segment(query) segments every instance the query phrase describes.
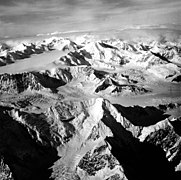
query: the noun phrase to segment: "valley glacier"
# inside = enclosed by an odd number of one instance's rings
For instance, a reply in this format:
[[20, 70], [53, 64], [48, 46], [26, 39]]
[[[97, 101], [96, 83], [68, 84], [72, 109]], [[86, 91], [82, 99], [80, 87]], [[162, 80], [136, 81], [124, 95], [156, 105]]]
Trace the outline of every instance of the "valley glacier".
[[15, 42], [3, 42], [0, 46], [0, 179], [7, 180], [34, 180], [38, 179], [71, 180], [126, 180], [181, 179], [181, 161], [181, 42], [160, 41], [130, 41], [116, 38], [104, 39], [97, 39], [91, 36], [85, 35], [75, 39], [59, 37], [53, 37], [43, 40]]

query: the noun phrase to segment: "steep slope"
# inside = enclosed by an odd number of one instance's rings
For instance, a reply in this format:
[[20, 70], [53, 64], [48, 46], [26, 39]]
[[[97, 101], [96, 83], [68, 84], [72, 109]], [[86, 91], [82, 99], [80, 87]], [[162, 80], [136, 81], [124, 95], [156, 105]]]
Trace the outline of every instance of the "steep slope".
[[[179, 130], [175, 129], [179, 126], [175, 123], [180, 121], [173, 121], [163, 120], [158, 118], [158, 123], [151, 125], [145, 125], [141, 119], [139, 126], [135, 124], [133, 116], [127, 116], [131, 110], [121, 109], [121, 113], [112, 105], [107, 101], [100, 98], [85, 101], [62, 101], [56, 102], [44, 112], [31, 113], [17, 108], [1, 107], [1, 136], [1, 154], [6, 160], [12, 172], [13, 177], [17, 177], [17, 179], [36, 179], [41, 178], [48, 179], [50, 175], [54, 179], [110, 179], [114, 178], [123, 179], [150, 179], [171, 178], [175, 177], [174, 167], [179, 170], [180, 139]], [[145, 121], [151, 117], [151, 114], [145, 115], [145, 110], [140, 109], [139, 114], [145, 116]], [[150, 113], [155, 113], [156, 109], [152, 109]], [[18, 144], [16, 142], [21, 136], [21, 140]], [[50, 166], [52, 171], [47, 171]], [[23, 170], [24, 174], [19, 173]], [[138, 111], [137, 108], [132, 111]], [[153, 175], [147, 176], [148, 173]], [[48, 154], [49, 158], [45, 158]], [[44, 171], [48, 173], [41, 173]], [[33, 164], [38, 161], [39, 163]]]
[[34, 90], [38, 91], [45, 90], [46, 88], [53, 91], [60, 86], [62, 86], [66, 84], [69, 80], [70, 77], [71, 79], [71, 75], [67, 73], [67, 72], [63, 70], [59, 70], [57, 76], [59, 77], [53, 77], [49, 76], [48, 72], [44, 73], [46, 72], [38, 73], [40, 72], [32, 72], [15, 74], [9, 75], [11, 74], [6, 74], [0, 75], [1, 84], [0, 87], [0, 92], [3, 93], [20, 93], [27, 90]]
[[0, 66], [10, 64], [22, 59], [29, 58], [32, 56], [30, 55], [39, 54], [40, 54], [47, 51], [59, 50], [62, 51], [74, 51], [78, 49], [79, 47], [76, 43], [71, 41], [72, 40], [61, 38], [55, 37], [51, 37], [53, 38], [46, 39], [42, 41], [32, 42], [19, 42], [15, 43], [1, 44], [0, 50], [1, 48], [0, 55]]
[[106, 78], [100, 85], [99, 84], [95, 91], [97, 93], [102, 92], [100, 91], [104, 91], [101, 93], [105, 94], [118, 95], [122, 94], [122, 95], [139, 94], [143, 94], [149, 92], [149, 90], [148, 90], [143, 87], [137, 85], [131, 84], [127, 83], [129, 84], [121, 84], [110, 78]]
[[[3, 115], [1, 118], [2, 127], [4, 127], [1, 132], [1, 149], [0, 153], [6, 158], [14, 176], [18, 179], [37, 179], [41, 177], [48, 178], [47, 174], [42, 174], [43, 169], [47, 167], [47, 173], [48, 173], [48, 165], [52, 160], [55, 164], [52, 163], [49, 167], [52, 165], [53, 171], [52, 177], [56, 179], [60, 178], [63, 179], [64, 177], [69, 179], [76, 174], [79, 176], [84, 176], [81, 172], [82, 170], [78, 168], [79, 162], [86, 153], [90, 150], [100, 146], [104, 146], [103, 151], [105, 158], [105, 162], [111, 161], [116, 161], [111, 155], [107, 148], [107, 146], [104, 141], [104, 136], [107, 134], [111, 134], [110, 130], [103, 125], [100, 121], [103, 111], [101, 114], [96, 111], [98, 107], [102, 112], [102, 99], [94, 99], [84, 102], [77, 102], [57, 103], [54, 107], [50, 107], [45, 113], [38, 114], [28, 113], [21, 110], [4, 107], [0, 107]], [[116, 167], [116, 163], [112, 162], [113, 163], [109, 173], [113, 174], [115, 170], [119, 175], [123, 173]], [[16, 145], [17, 139], [22, 135], [21, 141]], [[56, 151], [60, 159], [56, 162], [55, 161], [56, 155]], [[45, 159], [44, 156], [50, 153], [52, 153], [52, 155]], [[100, 168], [100, 169], [109, 168], [107, 165]], [[35, 166], [33, 165], [35, 161], [40, 162]], [[97, 174], [97, 170], [93, 168], [94, 174]], [[4, 130], [7, 130], [7, 127], [9, 127], [7, 132], [4, 135]], [[26, 156], [28, 161], [24, 162]], [[101, 174], [96, 175], [101, 178]], [[19, 173], [23, 170], [24, 174]], [[16, 135], [12, 138], [13, 133]], [[10, 149], [6, 148], [10, 145]], [[8, 141], [4, 140], [8, 138]], [[52, 151], [50, 147], [53, 147]], [[9, 154], [11, 154], [11, 159], [9, 155]], [[37, 176], [34, 174], [37, 173]]]
[[12, 176], [12, 172], [10, 170], [8, 165], [6, 163], [5, 165], [4, 159], [1, 155], [0, 166], [0, 179], [4, 180], [9, 179], [10, 180], [14, 180], [14, 178]]
[[[29, 70], [21, 69], [21, 73], [17, 71], [2, 74], [0, 66], [0, 179], [34, 180], [38, 179], [73, 180], [113, 180], [180, 179], [181, 161], [180, 131], [181, 125], [180, 104], [180, 44], [168, 42], [152, 42], [146, 43], [125, 41], [118, 39], [97, 40], [84, 38], [75, 42], [67, 38], [53, 37], [42, 41], [21, 43], [11, 45], [3, 43], [0, 47], [0, 64], [4, 65], [14, 63], [26, 57], [48, 51], [48, 58], [52, 58], [49, 64]], [[38, 54], [36, 61], [29, 62], [36, 65], [37, 61], [45, 61]], [[57, 58], [53, 58], [52, 51], [64, 52], [64, 54], [58, 53]], [[137, 106], [122, 106], [131, 100]], [[142, 100], [147, 106], [142, 107], [138, 105]], [[172, 111], [178, 111], [176, 116]]]
[[120, 68], [128, 65], [128, 67], [135, 66], [142, 68], [143, 74], [145, 70], [155, 75], [160, 79], [168, 81], [172, 81], [176, 76], [180, 75], [180, 43], [165, 42], [165, 44], [154, 41], [146, 44], [138, 42], [128, 42], [118, 39], [98, 40], [100, 41], [92, 40], [87, 40], [83, 43], [77, 41], [78, 44], [67, 38], [53, 37], [42, 41], [32, 42], [23, 42], [11, 45], [1, 44], [0, 60], [0, 64], [3, 65], [10, 64], [22, 59], [30, 57], [33, 54], [39, 54], [48, 51], [52, 51], [57, 50], [67, 52], [67, 54], [54, 61], [55, 65], [74, 66], [80, 65], [91, 66], [94, 68], [106, 69], [111, 70], [119, 70]]
[[0, 152], [1, 156], [3, 156], [11, 171], [14, 179], [43, 179], [48, 177], [50, 173], [48, 167], [57, 159], [56, 152], [55, 150], [50, 147], [44, 147], [40, 144], [37, 144], [31, 137], [27, 129], [21, 124], [16, 122], [9, 113], [11, 110], [11, 108], [4, 107], [0, 107], [1, 114], [0, 125], [0, 135], [1, 139]]

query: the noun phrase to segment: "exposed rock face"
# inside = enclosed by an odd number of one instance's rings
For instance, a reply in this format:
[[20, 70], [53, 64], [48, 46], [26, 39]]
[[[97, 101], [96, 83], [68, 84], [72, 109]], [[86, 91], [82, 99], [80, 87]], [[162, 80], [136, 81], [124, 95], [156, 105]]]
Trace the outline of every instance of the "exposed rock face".
[[76, 43], [69, 40], [67, 39], [54, 37], [45, 40], [31, 43], [32, 42], [26, 42], [11, 44], [9, 45], [4, 43], [0, 45], [0, 59], [1, 57], [0, 66], [1, 66], [13, 63], [18, 60], [24, 59], [29, 57], [34, 54], [40, 54], [47, 51], [51, 51], [57, 49], [57, 50], [70, 51], [74, 51], [78, 49], [79, 47]]
[[20, 93], [29, 89], [30, 90], [34, 90], [38, 91], [43, 90], [47, 88], [53, 90], [54, 90], [60, 86], [65, 85], [69, 80], [70, 76], [68, 73], [64, 72], [62, 77], [61, 72], [62, 71], [60, 71], [55, 74], [59, 77], [50, 77], [47, 73], [32, 72], [16, 74], [6, 74], [0, 75], [1, 84], [0, 87], [0, 92], [3, 93]]
[[181, 75], [179, 75], [175, 77], [172, 81], [175, 82], [181, 82]]
[[[75, 43], [68, 39], [58, 38], [53, 38], [37, 43], [29, 43], [11, 47], [5, 45], [1, 46], [0, 64], [5, 65], [26, 57], [46, 51], [52, 51], [56, 49], [63, 51], [67, 51], [67, 55], [61, 57], [53, 63], [49, 68], [35, 71], [11, 74], [0, 74], [0, 179], [30, 180], [48, 179], [63, 180], [128, 180], [179, 179], [181, 167], [181, 121], [180, 116], [172, 117], [165, 113], [180, 107], [179, 103], [160, 104], [159, 106], [132, 106], [128, 107], [121, 105], [124, 98], [128, 101], [130, 97], [135, 98], [149, 96], [151, 84], [153, 92], [159, 82], [166, 84], [179, 86], [180, 71], [179, 67], [180, 59], [180, 46], [173, 44], [150, 43], [146, 44], [117, 40], [85, 41], [79, 44]], [[115, 103], [110, 102], [114, 97], [119, 99]], [[150, 94], [151, 99], [155, 94]], [[109, 102], [106, 98], [111, 97]]]
[[[83, 43], [77, 44], [69, 39], [63, 38], [52, 37], [52, 38], [41, 41], [31, 43], [29, 42], [24, 42], [17, 44], [11, 45], [1, 44], [0, 61], [0, 65], [4, 65], [16, 62], [18, 60], [30, 57], [33, 54], [38, 54], [47, 51], [51, 51], [56, 49], [62, 51], [67, 51], [68, 54], [60, 58], [56, 63], [58, 63], [70, 66], [84, 65], [89, 66], [96, 68], [98, 67], [110, 69], [114, 69], [118, 66], [123, 66], [123, 65], [132, 63], [138, 66], [143, 67], [150, 70], [151, 72], [159, 74], [159, 70], [154, 67], [158, 65], [163, 65], [163, 69], [166, 69], [165, 65], [169, 64], [176, 65], [171, 69], [175, 75], [180, 75], [177, 65], [179, 68], [181, 64], [180, 51], [180, 44], [178, 43], [167, 42], [163, 44], [164, 43], [153, 42], [145, 44], [138, 42], [128, 42], [118, 39], [94, 41], [88, 41], [88, 40]], [[160, 76], [158, 77], [164, 78], [168, 76], [170, 72], [169, 70], [164, 77]]]
[[[146, 179], [158, 179], [162, 178], [166, 179], [175, 177], [174, 168], [179, 167], [180, 159], [180, 137], [178, 125], [179, 120], [175, 121], [162, 120], [158, 118], [158, 123], [152, 125], [144, 123], [153, 115], [149, 112], [154, 113], [159, 110], [153, 109], [149, 110], [140, 108], [139, 114], [145, 116], [145, 121], [137, 119], [134, 123], [132, 117], [136, 117], [133, 112], [138, 113], [138, 107], [131, 110], [117, 107], [118, 110], [107, 101], [100, 98], [87, 101], [69, 102], [58, 102], [45, 112], [37, 114], [26, 112], [22, 110], [1, 106], [1, 135], [1, 140], [0, 153], [6, 161], [12, 173], [12, 177], [16, 179], [36, 179], [41, 178], [48, 179], [50, 176], [55, 179], [85, 179], [89, 177], [93, 179]], [[128, 112], [133, 111], [132, 115], [127, 116]]]
[[24, 91], [28, 89], [28, 88], [32, 89], [39, 90], [43, 89], [43, 85], [42, 87], [40, 83], [38, 83], [34, 75], [30, 73], [24, 73], [20, 74], [14, 74], [16, 75], [5, 74], [1, 75], [0, 80], [1, 78], [1, 86], [0, 88], [2, 93], [4, 92], [15, 93], [19, 93]]
[[11, 110], [10, 108], [1, 107], [0, 111], [1, 115], [0, 126], [0, 135], [1, 139], [0, 152], [1, 156], [3, 156], [11, 171], [14, 179], [43, 179], [50, 175], [50, 173], [48, 169], [51, 164], [57, 159], [57, 155], [55, 150], [51, 147], [45, 147], [40, 144], [37, 144], [31, 137], [29, 133], [27, 128], [22, 124], [19, 123], [14, 120], [13, 119], [11, 115], [9, 114]]
[[177, 166], [180, 162], [180, 131], [180, 119], [174, 119], [176, 120], [168, 121], [166, 120], [162, 122], [160, 122], [154, 125], [147, 128], [143, 128], [142, 134], [139, 137], [141, 141], [148, 142], [162, 148], [166, 154], [166, 156], [169, 161], [173, 167], [177, 167]]
[[4, 159], [5, 158], [1, 157], [0, 166], [0, 179], [4, 180], [8, 180], [6, 179], [10, 180], [14, 180], [14, 177], [13, 179], [12, 174], [10, 170], [8, 165], [4, 163]]
[[113, 94], [111, 95], [116, 94], [116, 95], [119, 94], [123, 94], [124, 96], [124, 93], [128, 95], [129, 94], [143, 94], [148, 92], [150, 91], [142, 87], [140, 87], [136, 85], [123, 84], [119, 84], [119, 82], [117, 82], [110, 78], [106, 78], [102, 83], [102, 84], [97, 87], [95, 91], [97, 93], [103, 91], [107, 91], [106, 94]]

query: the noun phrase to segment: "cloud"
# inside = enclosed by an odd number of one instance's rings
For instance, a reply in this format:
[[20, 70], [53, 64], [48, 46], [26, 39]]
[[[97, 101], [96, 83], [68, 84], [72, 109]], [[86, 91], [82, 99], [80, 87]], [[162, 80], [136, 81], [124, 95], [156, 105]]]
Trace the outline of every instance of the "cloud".
[[0, 34], [12, 35], [15, 34], [28, 34], [42, 33], [54, 31], [85, 30], [117, 28], [124, 26], [145, 25], [159, 24], [170, 23], [179, 23], [181, 14], [181, 9], [180, 11], [181, 4], [180, 0], [134, 0], [65, 0], [5, 0], [0, 0], [0, 17], [1, 25]]

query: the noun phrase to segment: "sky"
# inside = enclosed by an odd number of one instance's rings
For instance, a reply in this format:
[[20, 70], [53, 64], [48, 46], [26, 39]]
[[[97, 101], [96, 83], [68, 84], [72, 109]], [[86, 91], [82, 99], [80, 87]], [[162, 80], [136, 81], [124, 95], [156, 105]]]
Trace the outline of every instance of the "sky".
[[117, 29], [128, 27], [141, 26], [147, 26], [165, 24], [178, 25], [180, 28], [181, 20], [181, 0], [0, 0], [0, 37], [5, 37], [10, 36], [10, 37], [31, 35], [45, 33], [58, 31], [62, 32], [69, 31], [87, 31]]

